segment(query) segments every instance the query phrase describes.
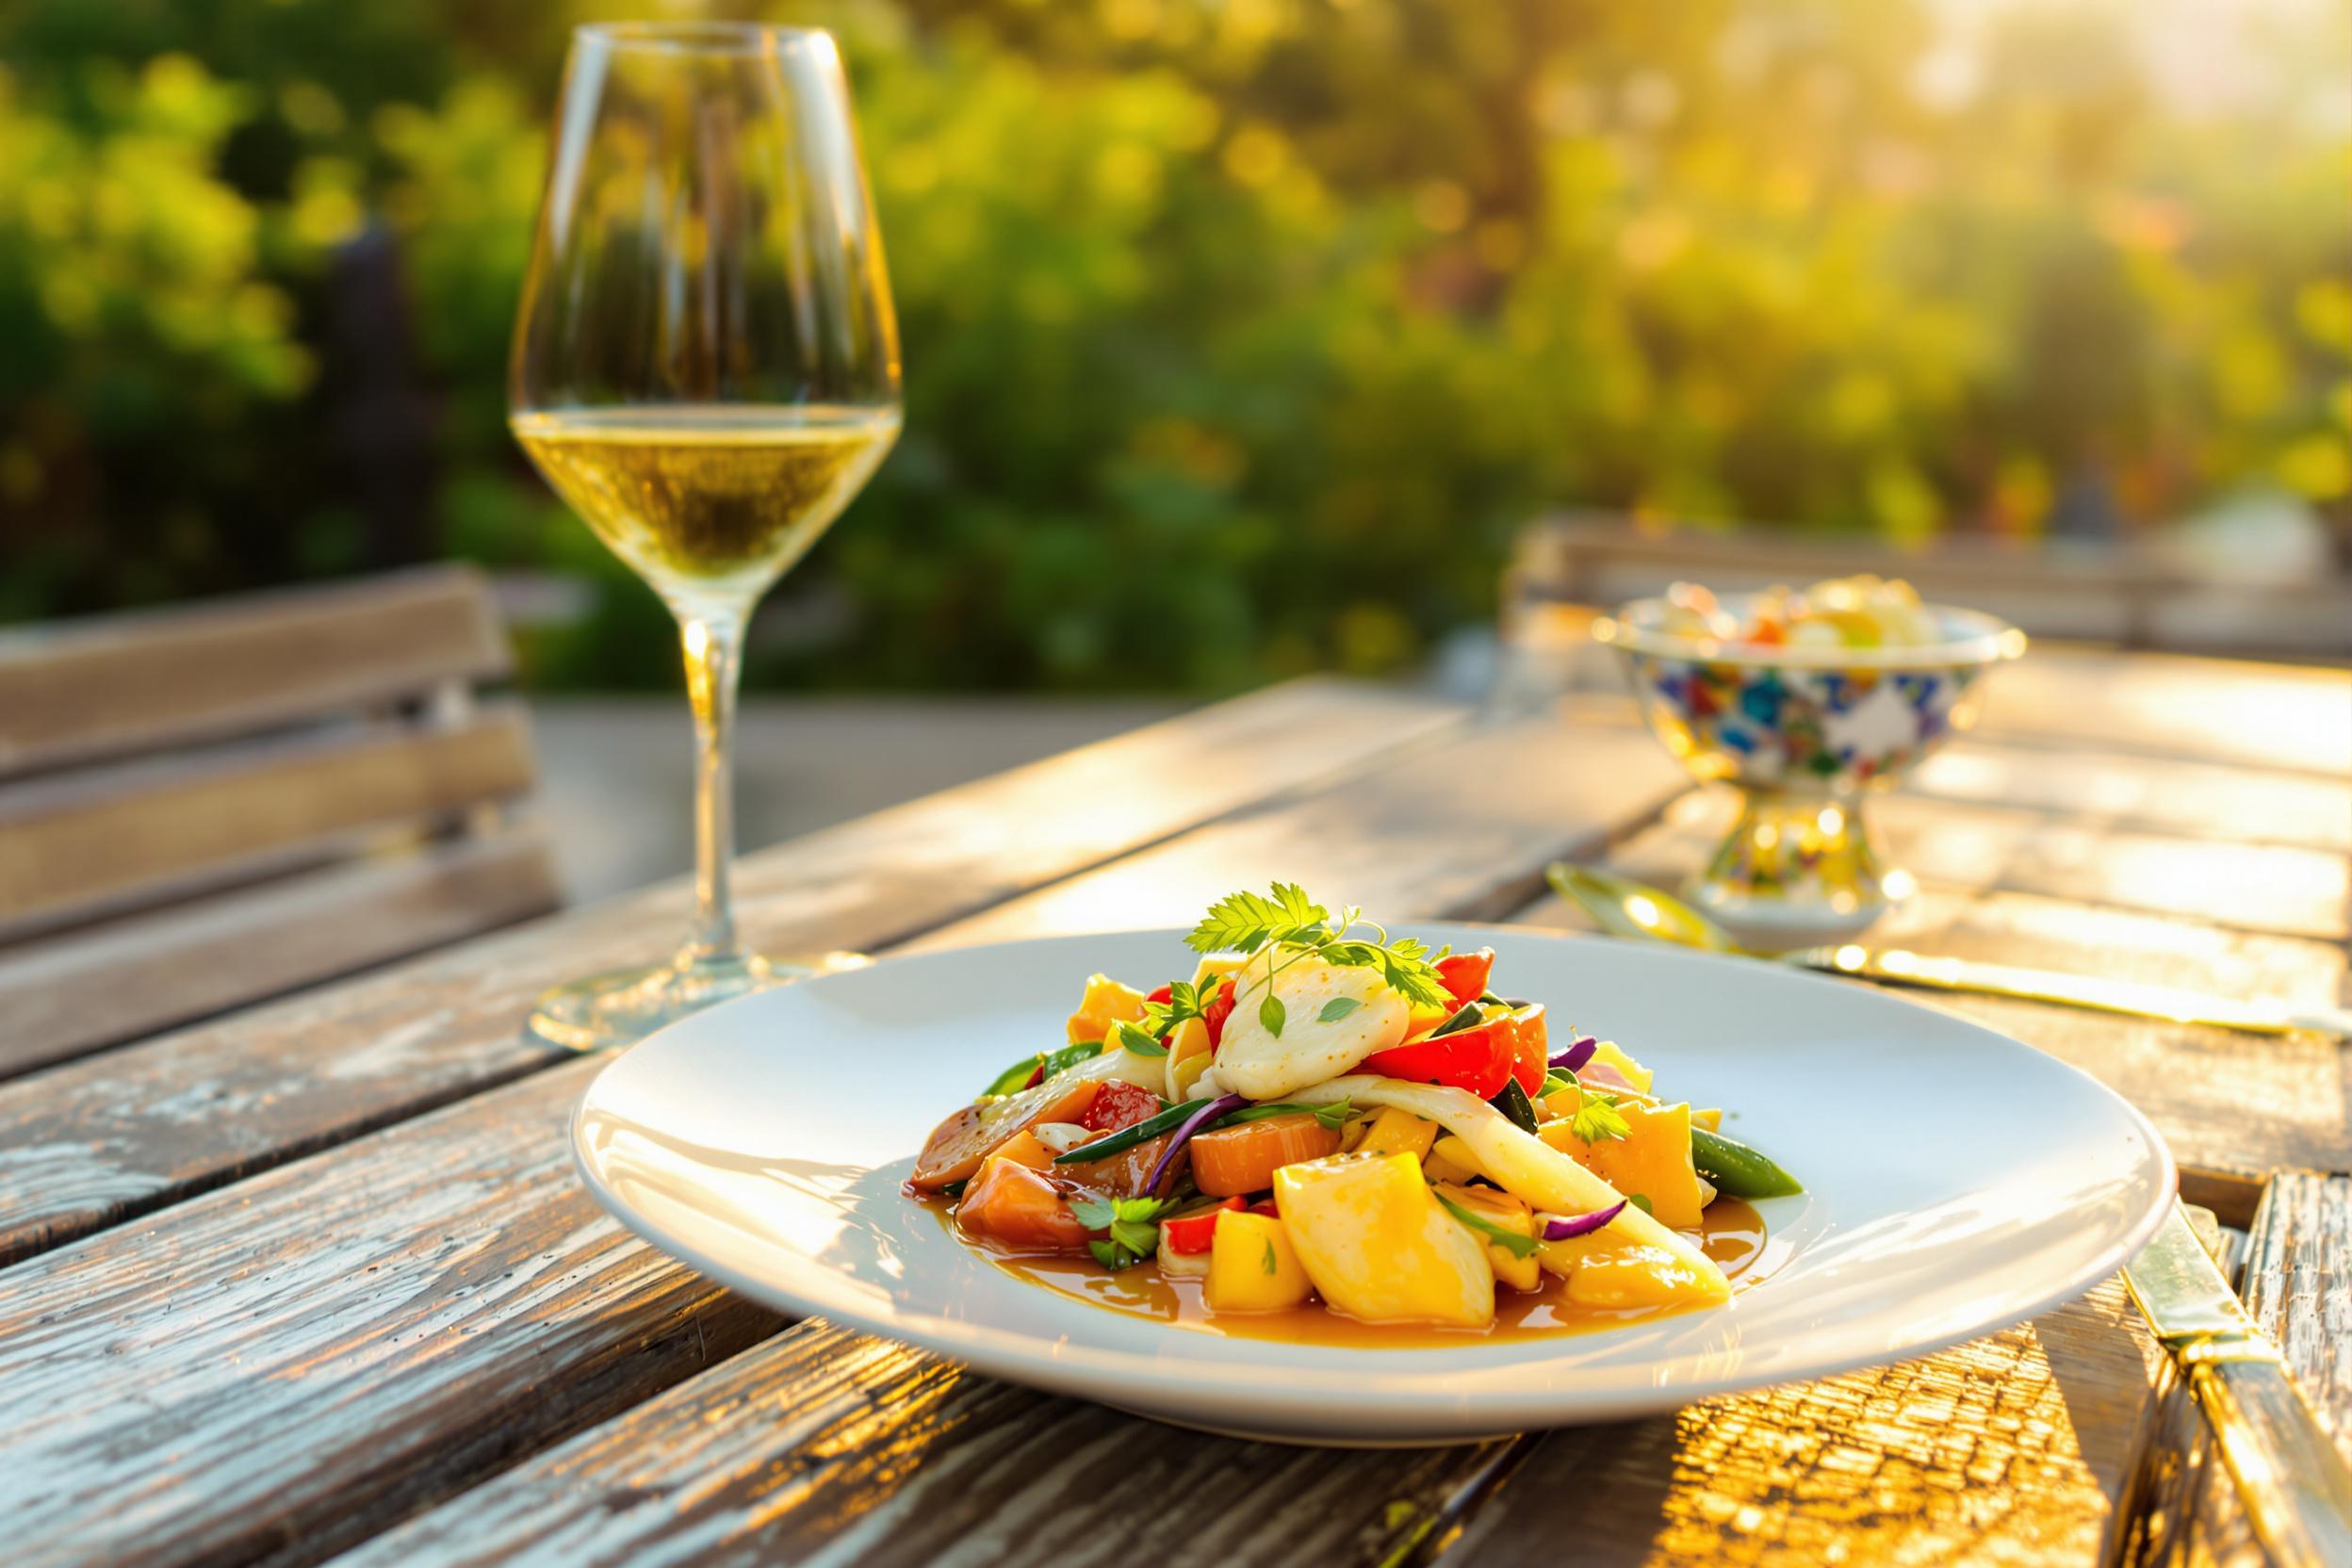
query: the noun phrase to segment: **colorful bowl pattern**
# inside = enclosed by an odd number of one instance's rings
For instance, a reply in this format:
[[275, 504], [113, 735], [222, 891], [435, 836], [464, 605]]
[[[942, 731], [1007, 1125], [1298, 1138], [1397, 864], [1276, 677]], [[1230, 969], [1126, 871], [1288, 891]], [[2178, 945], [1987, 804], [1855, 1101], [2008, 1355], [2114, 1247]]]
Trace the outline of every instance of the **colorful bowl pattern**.
[[1980, 663], [1918, 670], [1880, 671], [1721, 663], [1627, 652], [1633, 675], [1651, 723], [1672, 751], [1699, 776], [1780, 790], [1836, 795], [1849, 794], [1899, 775], [1948, 733], [1972, 723]]
[[1933, 645], [1855, 649], [1701, 644], [1660, 631], [1663, 600], [1639, 601], [1595, 626], [1595, 636], [1620, 650], [1653, 730], [1698, 778], [1736, 782], [1746, 792], [1740, 817], [1686, 891], [1750, 946], [1775, 948], [1840, 940], [1865, 928], [1912, 886], [1907, 874], [1888, 868], [1861, 808], [1868, 792], [1892, 783], [1945, 738], [1975, 722], [1986, 669], [2023, 651], [2023, 636], [1990, 616], [1940, 606], [1934, 609], [1951, 638]]

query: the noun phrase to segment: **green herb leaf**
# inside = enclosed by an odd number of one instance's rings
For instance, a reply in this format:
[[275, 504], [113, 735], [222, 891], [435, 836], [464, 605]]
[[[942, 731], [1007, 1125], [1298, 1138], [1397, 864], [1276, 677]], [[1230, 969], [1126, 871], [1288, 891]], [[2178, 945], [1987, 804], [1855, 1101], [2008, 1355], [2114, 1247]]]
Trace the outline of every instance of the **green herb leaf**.
[[1088, 1230], [1106, 1230], [1118, 1217], [1115, 1202], [1106, 1197], [1089, 1192], [1069, 1196], [1065, 1200], [1072, 1213]]
[[1644, 1194], [1627, 1194], [1627, 1201], [1646, 1215], [1654, 1215], [1652, 1200]]
[[1274, 883], [1270, 889], [1271, 898], [1245, 891], [1230, 894], [1213, 904], [1186, 942], [1201, 954], [1231, 951], [1250, 955], [1271, 943], [1293, 940], [1309, 930], [1321, 930], [1330, 915], [1296, 884]]
[[1262, 1266], [1264, 1273], [1269, 1277], [1277, 1274], [1279, 1270], [1278, 1257], [1270, 1239], [1266, 1245]]
[[1532, 1254], [1540, 1245], [1536, 1238], [1511, 1231], [1490, 1221], [1440, 1194], [1439, 1200], [1458, 1220], [1509, 1250], [1514, 1258], [1525, 1258]]
[[[1445, 1006], [1452, 1002], [1433, 966], [1451, 950], [1433, 951], [1413, 938], [1391, 940], [1383, 929], [1363, 919], [1360, 908], [1347, 906], [1336, 923], [1296, 884], [1275, 883], [1268, 897], [1244, 891], [1230, 894], [1215, 903], [1186, 941], [1200, 952], [1233, 951], [1250, 955], [1271, 948], [1296, 948], [1291, 957], [1273, 960], [1264, 982], [1270, 994], [1273, 974], [1300, 957], [1315, 956], [1335, 966], [1378, 968], [1389, 988], [1424, 1007]], [[1361, 924], [1377, 933], [1377, 941], [1350, 935]]]
[[1281, 1037], [1286, 1019], [1286, 1008], [1278, 996], [1273, 995], [1269, 987], [1268, 993], [1262, 1002], [1258, 1011], [1259, 1020], [1268, 1032], [1277, 1037]]
[[1164, 1057], [1168, 1053], [1168, 1046], [1134, 1023], [1122, 1021], [1117, 1025], [1117, 1032], [1121, 1047], [1134, 1054], [1149, 1057]]
[[1547, 1069], [1544, 1084], [1539, 1098], [1546, 1099], [1566, 1089], [1576, 1089], [1581, 1091], [1580, 1082], [1574, 1073], [1558, 1069]]
[[1114, 1200], [1092, 1194], [1079, 1194], [1065, 1199], [1072, 1213], [1090, 1230], [1106, 1230], [1106, 1237], [1089, 1241], [1089, 1250], [1103, 1266], [1115, 1271], [1128, 1266], [1157, 1249], [1157, 1220], [1169, 1205], [1166, 1200], [1147, 1198]]
[[1616, 1108], [1616, 1097], [1588, 1093], [1583, 1094], [1581, 1102], [1571, 1121], [1571, 1132], [1581, 1140], [1589, 1144], [1629, 1137], [1629, 1123]]
[[1362, 1004], [1360, 999], [1342, 996], [1326, 1003], [1317, 1015], [1318, 1021], [1325, 1022], [1339, 1021], [1359, 1009]]

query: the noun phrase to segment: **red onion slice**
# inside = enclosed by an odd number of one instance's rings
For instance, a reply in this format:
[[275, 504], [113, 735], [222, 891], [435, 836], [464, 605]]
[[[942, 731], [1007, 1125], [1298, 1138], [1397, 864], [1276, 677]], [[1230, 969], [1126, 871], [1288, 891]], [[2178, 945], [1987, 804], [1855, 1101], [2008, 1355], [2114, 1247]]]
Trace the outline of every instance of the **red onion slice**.
[[1552, 1068], [1571, 1072], [1578, 1071], [1588, 1063], [1597, 1049], [1597, 1039], [1592, 1037], [1584, 1037], [1576, 1039], [1568, 1047], [1550, 1057], [1548, 1065]]
[[1545, 1217], [1544, 1236], [1546, 1241], [1560, 1241], [1587, 1234], [1604, 1228], [1627, 1207], [1629, 1200], [1620, 1200], [1616, 1204], [1605, 1209], [1572, 1217]]
[[1227, 1094], [1203, 1102], [1200, 1108], [1179, 1124], [1168, 1136], [1169, 1140], [1142, 1186], [1141, 1195], [1149, 1197], [1157, 1193], [1161, 1181], [1176, 1152], [1185, 1144], [1191, 1136], [1210, 1120], [1250, 1103], [1246, 1098], [1238, 1095]]

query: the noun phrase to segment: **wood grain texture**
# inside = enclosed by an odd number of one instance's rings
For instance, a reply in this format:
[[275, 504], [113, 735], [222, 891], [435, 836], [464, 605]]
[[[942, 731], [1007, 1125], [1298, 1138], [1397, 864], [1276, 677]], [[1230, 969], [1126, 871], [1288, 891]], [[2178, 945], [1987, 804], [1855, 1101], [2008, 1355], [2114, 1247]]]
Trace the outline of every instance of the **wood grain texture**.
[[265, 741], [190, 760], [161, 771], [139, 767], [119, 782], [83, 775], [32, 781], [0, 794], [0, 930], [23, 931], [95, 915], [288, 865], [347, 853], [369, 832], [450, 820], [471, 807], [518, 796], [529, 789], [535, 774], [527, 723], [519, 708], [502, 705], [445, 727], [389, 726]]
[[[0, 1085], [0, 1262], [54, 1245], [237, 1177], [549, 1066], [559, 1058], [519, 1033], [531, 998], [549, 984], [658, 956], [686, 928], [689, 894], [674, 885], [517, 928], [337, 987]], [[1462, 722], [1450, 704], [1316, 679], [1274, 689], [804, 838], [738, 862], [736, 908], [746, 941], [772, 952], [886, 944], [1262, 799], [1327, 780], [1384, 753], [1426, 743]]]
[[[2352, 1049], [2314, 1035], [2264, 1037], [1965, 994], [1884, 988], [1891, 996], [1982, 1022], [2075, 1065], [2144, 1110], [2182, 1165], [2239, 1178], [2265, 1178], [2278, 1168], [2337, 1168], [2352, 1147]], [[2235, 995], [2231, 975], [2264, 973], [2294, 981], [2288, 993], [2322, 1000], [2342, 981], [2346, 959], [2340, 947], [2204, 928], [2216, 940], [2200, 940], [2188, 923], [2083, 909], [2073, 952], [2048, 936], [2068, 917], [2059, 900], [1978, 896], [1928, 887], [1873, 939], [1933, 952], [2194, 985]], [[1556, 900], [1542, 900], [1521, 918], [1583, 932], [1591, 922]], [[1630, 845], [1651, 883], [1669, 880], [1639, 834]], [[2244, 1203], [2230, 1200], [2230, 1218], [2245, 1220]]]
[[2352, 777], [2273, 771], [2071, 746], [2060, 761], [2047, 748], [2020, 746], [1980, 736], [1963, 736], [1931, 757], [1903, 782], [1903, 792], [1913, 796], [2047, 813], [2082, 824], [2190, 837], [2215, 837], [2241, 843], [2282, 844], [2352, 854]]
[[[1959, 890], [2028, 893], [2149, 913], [2188, 917], [2205, 923], [2340, 943], [2352, 934], [2352, 859], [2340, 851], [2156, 833], [2045, 813], [1983, 808], [1896, 792], [1869, 802], [1868, 816], [1883, 836], [1893, 864], [1908, 869], [1923, 883]], [[1729, 787], [1711, 787], [1688, 792], [1668, 809], [1660, 829], [1620, 857], [1626, 874], [1670, 884], [1702, 864], [1734, 822], [1739, 802]]]
[[1562, 1543], [1576, 1542], [1576, 1561], [1717, 1563], [1797, 1568], [1832, 1560], [1860, 1563], [2030, 1563], [2098, 1561], [2116, 1535], [2147, 1438], [2157, 1350], [2116, 1280], [2035, 1321], [1936, 1356], [1795, 1387], [1705, 1402], [1665, 1419], [1551, 1433], [1474, 1519], [1456, 1550], [1459, 1561], [1504, 1567], [1561, 1561]]
[[0, 1384], [8, 1390], [0, 1494], [12, 1565], [310, 1561], [463, 1486], [503, 1462], [612, 1414], [774, 1330], [776, 1319], [652, 1254], [603, 1217], [571, 1173], [563, 1131], [569, 1104], [600, 1063], [584, 1060], [191, 1203], [161, 1222], [122, 1231], [0, 1272]]
[[1587, 728], [1548, 712], [1500, 722], [1304, 802], [1274, 802], [1240, 814], [1212, 833], [1191, 835], [1128, 858], [1087, 877], [1045, 888], [924, 938], [919, 947], [956, 945], [1025, 935], [1194, 923], [1208, 903], [1240, 886], [1261, 887], [1273, 875], [1302, 881], [1326, 901], [1358, 903], [1390, 920], [1442, 913], [1461, 918], [1497, 919], [1525, 906], [1542, 888], [1542, 868], [1553, 858], [1589, 854], [1651, 818], [1685, 787], [1677, 770], [1646, 736], [1625, 728]]
[[9, 1022], [0, 1038], [0, 1078], [32, 1070], [112, 1043], [546, 913], [561, 903], [547, 846], [535, 832], [525, 830], [458, 840], [402, 856], [365, 858], [0, 951], [0, 1011]]
[[2304, 772], [2338, 781], [2352, 774], [2352, 671], [2156, 654], [2117, 655], [2091, 649], [2039, 645], [2025, 660], [1994, 673], [1981, 731], [2001, 739], [2040, 742], [2068, 750], [2088, 746], [2127, 749], [2213, 763]]
[[215, 603], [14, 630], [0, 635], [0, 776], [242, 733], [337, 710], [426, 694], [438, 683], [497, 677], [508, 669], [509, 656], [484, 579], [467, 567], [437, 566], [340, 586], [245, 596]]
[[[659, 1299], [665, 1314], [716, 1312], [717, 1290], [623, 1236], [569, 1176], [562, 1117], [596, 1063], [569, 1063], [125, 1227], [0, 1270], [0, 1378], [22, 1413], [0, 1436], [0, 1503], [24, 1477], [20, 1519], [31, 1561], [114, 1559], [177, 1561], [244, 1551], [268, 1527], [286, 1563], [392, 1523], [416, 1503], [479, 1479], [483, 1444], [518, 1454], [612, 1411], [574, 1412], [562, 1363], [617, 1355], [643, 1329], [609, 1300]], [[1348, 834], [1315, 838], [1304, 830], [1344, 795], [1385, 795], [1384, 775], [1430, 788], [1427, 752], [1407, 752], [1280, 808], [1197, 830], [1184, 861], [1232, 882], [1264, 874], [1264, 834], [1285, 837], [1288, 870], [1320, 886], [1348, 871], [1351, 892], [1382, 908], [1429, 896], [1429, 820], [1421, 810], [1390, 813]], [[238, 1457], [333, 1414], [333, 1430], [315, 1429], [270, 1520], [257, 1520], [253, 1494], [200, 1461], [158, 1472], [145, 1456], [166, 1440], [178, 1454]], [[1544, 852], [1514, 833], [1465, 836], [1448, 852], [1447, 884], [1490, 900]], [[1585, 835], [1549, 795], [1539, 801], [1544, 832], [1570, 841]], [[1490, 781], [1483, 768], [1451, 771], [1450, 799], [1476, 798]], [[649, 1356], [632, 1362], [641, 1394], [661, 1381]], [[674, 1381], [701, 1364], [676, 1353], [662, 1363]], [[544, 1285], [594, 1272], [595, 1285], [551, 1293]], [[62, 1141], [53, 1164], [77, 1165], [80, 1151]], [[296, 1463], [288, 1450], [273, 1449], [259, 1469]], [[34, 1154], [25, 1191], [49, 1186]], [[175, 1301], [203, 1304], [162, 1330]], [[308, 1255], [294, 1238], [306, 1229], [321, 1241]], [[253, 1239], [286, 1236], [282, 1254]], [[1092, 874], [1120, 878], [1119, 862]], [[463, 1256], [462, 1280], [444, 1261]]]
[[974, 1376], [933, 1355], [811, 1320], [335, 1560], [337, 1567], [693, 1563], [698, 1568], [790, 1562], [978, 1568], [978, 1564], [1233, 1565], [1380, 1563], [1457, 1518], [1515, 1455], [1512, 1441], [1452, 1448], [1350, 1451], [1254, 1444], [1191, 1433]]

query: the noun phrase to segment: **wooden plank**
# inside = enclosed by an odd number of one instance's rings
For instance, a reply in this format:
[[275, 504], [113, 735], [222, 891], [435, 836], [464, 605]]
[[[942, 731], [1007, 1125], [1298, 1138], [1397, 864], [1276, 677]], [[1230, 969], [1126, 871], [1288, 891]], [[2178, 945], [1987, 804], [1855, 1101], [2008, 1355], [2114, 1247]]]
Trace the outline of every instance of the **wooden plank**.
[[1571, 1542], [1576, 1561], [1782, 1564], [1831, 1561], [2029, 1564], [2101, 1561], [2115, 1537], [2145, 1445], [2157, 1350], [2116, 1280], [2032, 1323], [1924, 1360], [1693, 1406], [1670, 1418], [1551, 1433], [1469, 1526], [1457, 1549], [1462, 1561], [1489, 1565], [1556, 1563]]
[[[2215, 1178], [2262, 1179], [2283, 1168], [2338, 1168], [2352, 1147], [2352, 1049], [2311, 1035], [2273, 1038], [2018, 1002], [1886, 988], [1888, 994], [1966, 1017], [2025, 1040], [2089, 1072], [2132, 1101], [2163, 1132], [2178, 1161]], [[2226, 994], [2278, 992], [2322, 1002], [2344, 980], [2345, 956], [2342, 947], [2248, 935], [2077, 906], [2083, 926], [2073, 944], [2056, 944], [2050, 935], [2068, 918], [2063, 902], [1928, 888], [1870, 939], [1918, 950], [2212, 988]], [[1548, 898], [1518, 917], [1531, 923], [1590, 929], [1582, 914]], [[2219, 1197], [2230, 1218], [2244, 1219], [2248, 1204], [2204, 1187], [2201, 1201]], [[2239, 989], [2228, 982], [2246, 975], [2268, 975], [2278, 983]], [[1650, 860], [1642, 834], [1625, 846], [1633, 858]]]
[[199, 1200], [156, 1223], [115, 1233], [0, 1272], [0, 1380], [8, 1391], [0, 1492], [12, 1565], [314, 1561], [516, 1457], [602, 1418], [773, 1331], [777, 1320], [657, 1257], [602, 1217], [571, 1172], [563, 1136], [566, 1109], [601, 1063], [574, 1059], [556, 1070]]
[[1333, 789], [1303, 809], [1285, 803], [1245, 813], [1215, 833], [1177, 840], [1072, 882], [1051, 886], [921, 939], [918, 948], [987, 941], [1014, 936], [1193, 923], [1208, 903], [1239, 886], [1261, 886], [1273, 875], [1300, 879], [1328, 901], [1359, 903], [1389, 921], [1442, 911], [1462, 918], [1499, 918], [1525, 906], [1542, 888], [1542, 869], [1550, 859], [1586, 855], [1651, 818], [1684, 788], [1678, 771], [1646, 737], [1623, 729], [1587, 730], [1545, 713], [1511, 721], [1404, 760], [1363, 784]]
[[360, 860], [0, 951], [0, 1011], [10, 1021], [0, 1039], [0, 1078], [29, 1070], [109, 1044], [546, 913], [561, 903], [546, 844], [533, 830], [462, 839], [410, 854]]
[[[2352, 858], [2341, 853], [2278, 844], [2260, 845], [2106, 827], [2095, 822], [1923, 800], [1898, 792], [1870, 803], [1870, 815], [1884, 836], [1892, 860], [1925, 882], [1961, 890], [2022, 892], [2195, 919], [2253, 931], [2342, 942], [2352, 931]], [[1660, 831], [1627, 848], [1621, 861], [1627, 874], [1663, 884], [1675, 883], [1704, 860], [1733, 823], [1738, 804], [1734, 791], [1719, 786], [1691, 792], [1670, 807]]]
[[[2348, 1290], [2345, 1258], [2352, 1246], [2352, 1179], [2290, 1172], [2271, 1184], [2247, 1238], [2241, 1292], [2254, 1319], [2278, 1341], [2298, 1381], [2346, 1458], [2352, 1463], [2352, 1290]], [[2142, 1514], [2122, 1559], [2136, 1568], [2188, 1568], [2197, 1564], [2266, 1564], [2200, 1411], [2176, 1377], [2167, 1377], [2159, 1433], [2146, 1478]]]
[[1924, 762], [1902, 786], [1908, 795], [2063, 816], [2076, 822], [2182, 836], [2225, 838], [2239, 843], [2288, 844], [2341, 854], [2352, 853], [2352, 779], [2071, 747], [2061, 760], [2047, 750], [1970, 736], [1960, 738]]
[[[628, 1302], [659, 1299], [665, 1314], [716, 1313], [717, 1291], [623, 1237], [568, 1176], [563, 1115], [596, 1064], [571, 1063], [183, 1205], [139, 1227], [117, 1230], [0, 1270], [0, 1385], [11, 1389], [13, 1425], [0, 1431], [0, 1496], [29, 1561], [139, 1559], [169, 1563], [244, 1556], [271, 1544], [276, 1561], [307, 1560], [481, 1478], [486, 1461], [549, 1444], [612, 1411], [575, 1409], [571, 1369], [617, 1355], [645, 1332]], [[1218, 884], [1265, 876], [1266, 834], [1286, 845], [1285, 870], [1391, 908], [1428, 895], [1429, 823], [1458, 820], [1441, 810], [1380, 813], [1381, 843], [1309, 831], [1344, 798], [1390, 792], [1375, 775], [1393, 775], [1432, 808], [1451, 805], [1462, 821], [1494, 800], [1529, 813], [1518, 831], [1464, 836], [1443, 880], [1489, 901], [1552, 844], [1581, 836], [1554, 795], [1518, 787], [1489, 765], [1431, 768], [1476, 741], [1402, 755], [1282, 806], [1192, 836], [1223, 846]], [[63, 1129], [0, 1158], [8, 1185], [35, 1193], [89, 1168], [84, 1138]], [[362, 1071], [376, 1041], [404, 1054], [421, 997], [386, 998], [376, 1029], [341, 1035]], [[668, 1381], [699, 1370], [700, 1359], [670, 1354]], [[1557, 727], [1538, 720], [1521, 731], [1560, 744]], [[834, 916], [813, 897], [802, 916]]]
[[[687, 890], [670, 886], [530, 925], [347, 984], [0, 1086], [0, 1262], [56, 1244], [252, 1171], [550, 1065], [555, 1057], [518, 1030], [532, 995], [555, 981], [656, 957], [686, 925]], [[738, 866], [738, 911], [746, 939], [774, 953], [886, 943], [1255, 802], [1348, 773], [1381, 754], [1429, 743], [1462, 722], [1460, 709], [1391, 690], [1317, 679], [1274, 688], [746, 857]]]
[[469, 567], [435, 566], [335, 587], [303, 589], [168, 610], [12, 630], [0, 635], [0, 776], [240, 733], [347, 709], [425, 694], [440, 683], [502, 676], [510, 660], [484, 580]]
[[2070, 749], [2087, 744], [2258, 768], [2297, 770], [2339, 780], [2352, 774], [2352, 671], [2154, 654], [2123, 655], [2061, 647], [2038, 647], [2022, 662], [1994, 673], [1984, 707], [1982, 733], [2001, 739], [2039, 741]]
[[824, 1560], [924, 1568], [928, 1564], [1263, 1565], [1381, 1563], [1464, 1511], [1521, 1447], [1511, 1440], [1466, 1447], [1351, 1451], [1255, 1444], [1186, 1432], [972, 1375], [935, 1356], [811, 1320], [335, 1560], [337, 1568], [670, 1563], [712, 1568]]
[[82, 775], [34, 781], [0, 795], [0, 930], [27, 931], [333, 854], [374, 830], [449, 818], [472, 806], [519, 795], [532, 784], [533, 767], [527, 722], [518, 707], [500, 705], [447, 727], [395, 726], [256, 743], [174, 766], [160, 775], [140, 767], [114, 785]]

